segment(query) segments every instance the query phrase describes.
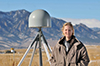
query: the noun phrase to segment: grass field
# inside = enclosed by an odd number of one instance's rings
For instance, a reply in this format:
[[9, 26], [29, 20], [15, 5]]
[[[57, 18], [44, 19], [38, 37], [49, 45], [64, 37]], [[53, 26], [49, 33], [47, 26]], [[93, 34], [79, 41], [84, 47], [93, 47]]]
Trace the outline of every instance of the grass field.
[[[15, 49], [16, 53], [15, 54], [11, 53], [8, 53], [0, 54], [0, 66], [17, 66], [17, 65], [21, 59], [26, 50], [27, 49]], [[89, 66], [100, 66], [100, 46], [86, 46], [90, 59], [90, 61]], [[32, 66], [39, 66], [39, 56], [38, 49], [37, 49], [34, 56], [32, 64]], [[32, 50], [33, 49], [31, 49], [28, 54], [25, 58], [21, 65], [22, 66], [28, 66], [29, 64], [29, 63], [31, 56], [32, 52], [31, 54]], [[48, 61], [47, 58], [47, 57], [44, 51], [42, 52], [43, 66], [50, 66]], [[1, 50], [1, 52], [4, 52], [8, 50], [6, 50]]]
[[100, 46], [87, 46], [86, 45], [89, 56], [90, 60], [89, 66], [100, 66]]

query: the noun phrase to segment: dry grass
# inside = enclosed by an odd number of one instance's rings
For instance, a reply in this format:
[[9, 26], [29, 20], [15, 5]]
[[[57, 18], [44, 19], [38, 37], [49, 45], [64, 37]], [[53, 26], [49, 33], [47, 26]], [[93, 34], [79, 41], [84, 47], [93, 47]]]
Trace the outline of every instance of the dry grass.
[[[12, 53], [0, 54], [0, 66], [17, 66], [19, 62], [24, 54], [26, 50], [27, 49], [17, 49], [14, 51], [18, 52], [14, 54]], [[32, 66], [39, 66], [39, 57], [38, 48], [35, 52], [35, 54], [32, 62]], [[31, 51], [32, 53], [32, 49], [31, 49], [25, 58], [21, 65], [22, 66], [28, 66], [29, 64], [30, 59], [32, 54]], [[43, 66], [50, 66], [48, 60], [47, 62], [47, 57], [45, 52], [42, 52]]]
[[[4, 54], [0, 54], [0, 66], [17, 66], [17, 65], [21, 59], [26, 50], [27, 49], [15, 49], [16, 53], [14, 55], [13, 53], [7, 54], [8, 53]], [[90, 60], [89, 66], [100, 66], [100, 46], [86, 46], [89, 56], [91, 61]], [[37, 49], [34, 56], [32, 64], [32, 66], [39, 66], [39, 56], [38, 49]], [[29, 63], [31, 56], [32, 49], [31, 49], [27, 56], [25, 58], [21, 65], [22, 66], [28, 66], [29, 64]], [[50, 66], [48, 60], [47, 62], [47, 57], [45, 53], [46, 52], [42, 52], [43, 66]], [[1, 50], [4, 51], [6, 50]]]
[[87, 49], [90, 59], [90, 61], [89, 66], [100, 66], [100, 46], [87, 46], [86, 45]]

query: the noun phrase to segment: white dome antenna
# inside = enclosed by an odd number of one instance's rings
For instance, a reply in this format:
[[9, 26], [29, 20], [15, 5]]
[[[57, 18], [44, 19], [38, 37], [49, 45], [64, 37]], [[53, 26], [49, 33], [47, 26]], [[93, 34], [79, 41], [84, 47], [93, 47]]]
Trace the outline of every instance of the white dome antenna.
[[45, 10], [39, 9], [40, 10], [36, 10], [31, 13], [29, 17], [29, 27], [51, 27], [51, 20], [50, 16]]
[[[49, 45], [46, 40], [41, 30], [42, 27], [51, 27], [51, 18], [50, 18], [50, 15], [44, 10], [39, 9], [39, 10], [36, 10], [31, 13], [29, 17], [29, 27], [31, 27], [32, 28], [33, 27], [33, 28], [39, 28], [38, 34], [36, 36], [32, 43], [29, 46], [28, 48], [21, 60], [20, 60], [19, 64], [17, 66], [20, 66], [22, 62], [26, 56], [30, 49], [33, 45], [35, 43], [34, 48], [33, 48], [34, 50], [33, 49], [32, 56], [31, 56], [31, 60], [30, 60], [29, 66], [31, 66], [32, 63], [33, 57], [35, 53], [35, 51], [37, 47], [37, 43], [39, 42], [39, 63], [40, 65], [39, 66], [42, 66], [42, 51], [41, 51], [42, 50], [42, 47], [41, 47], [41, 41], [44, 47], [45, 51], [46, 51], [46, 54], [48, 58], [49, 63], [51, 64], [49, 60], [50, 60], [50, 56], [48, 50], [49, 49], [50, 52], [52, 52], [51, 47]], [[47, 48], [49, 48], [47, 49]]]

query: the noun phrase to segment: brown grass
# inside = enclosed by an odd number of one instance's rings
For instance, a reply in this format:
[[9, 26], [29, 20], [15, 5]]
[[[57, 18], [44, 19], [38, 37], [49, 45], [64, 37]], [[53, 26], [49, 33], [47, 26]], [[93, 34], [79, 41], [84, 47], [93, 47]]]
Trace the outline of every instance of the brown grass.
[[90, 61], [89, 66], [100, 66], [100, 46], [86, 46], [90, 59]]
[[[16, 53], [15, 54], [11, 53], [0, 54], [0, 66], [17, 66], [22, 57], [26, 50], [27, 49], [15, 49]], [[86, 46], [89, 56], [91, 61], [90, 60], [89, 66], [100, 66], [100, 46]], [[38, 48], [35, 52], [35, 54], [32, 62], [32, 66], [39, 66], [39, 57]], [[28, 66], [29, 64], [32, 53], [31, 54], [32, 50], [33, 49], [31, 49], [25, 58], [21, 65], [22, 66]], [[48, 60], [47, 62], [47, 57], [45, 53], [46, 52], [42, 52], [43, 66], [50, 66]], [[5, 50], [2, 50], [2, 52], [5, 52]]]

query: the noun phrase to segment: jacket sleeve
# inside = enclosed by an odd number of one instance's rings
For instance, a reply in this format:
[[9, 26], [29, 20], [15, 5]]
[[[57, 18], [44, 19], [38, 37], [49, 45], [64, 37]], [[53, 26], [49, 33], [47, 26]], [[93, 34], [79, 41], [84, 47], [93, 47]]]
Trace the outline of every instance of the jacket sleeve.
[[87, 51], [85, 46], [83, 46], [80, 53], [81, 53], [80, 56], [80, 60], [78, 64], [78, 66], [88, 66], [89, 60], [90, 62]]
[[54, 48], [53, 48], [50, 60], [51, 64], [50, 66], [56, 66], [56, 62], [55, 55], [54, 56], [55, 51]]

